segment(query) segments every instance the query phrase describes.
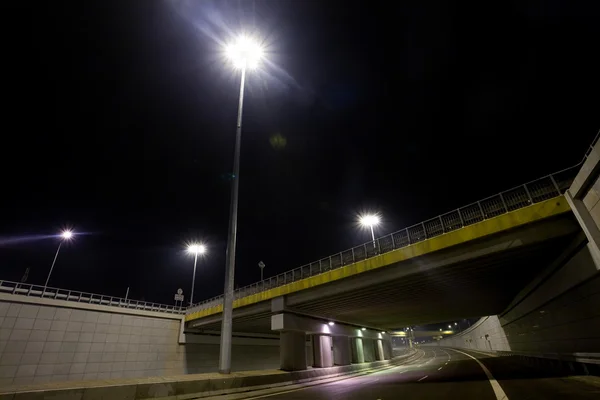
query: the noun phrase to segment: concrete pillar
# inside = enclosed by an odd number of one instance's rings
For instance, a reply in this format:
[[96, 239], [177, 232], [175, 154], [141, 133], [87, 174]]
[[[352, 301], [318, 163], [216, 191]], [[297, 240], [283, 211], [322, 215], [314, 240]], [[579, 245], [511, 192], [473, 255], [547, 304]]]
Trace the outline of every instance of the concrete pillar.
[[373, 339], [367, 339], [363, 338], [363, 340], [364, 358], [365, 362], [371, 362], [376, 361], [375, 354], [375, 348], [374, 344], [375, 344]]
[[313, 337], [313, 367], [332, 367], [333, 364], [332, 340], [331, 336], [315, 334]]
[[588, 240], [588, 244], [587, 246], [591, 254], [597, 270], [600, 270], [600, 229], [585, 205], [582, 200], [573, 197], [570, 190], [566, 190], [565, 197]]
[[391, 340], [385, 340], [383, 341], [384, 359], [386, 360], [390, 360], [392, 357], [393, 350], [392, 349], [392, 344]]
[[333, 336], [333, 359], [335, 365], [351, 365], [351, 359], [350, 338], [346, 336]]
[[375, 357], [377, 361], [381, 361], [385, 359], [384, 355], [383, 344], [383, 340], [380, 339], [375, 341]]
[[355, 337], [356, 338], [351, 338], [351, 347], [352, 363], [363, 363], [365, 362], [363, 345], [363, 340], [364, 339]]
[[304, 332], [290, 331], [282, 331], [280, 334], [280, 369], [287, 371], [307, 370], [306, 347], [306, 337]]

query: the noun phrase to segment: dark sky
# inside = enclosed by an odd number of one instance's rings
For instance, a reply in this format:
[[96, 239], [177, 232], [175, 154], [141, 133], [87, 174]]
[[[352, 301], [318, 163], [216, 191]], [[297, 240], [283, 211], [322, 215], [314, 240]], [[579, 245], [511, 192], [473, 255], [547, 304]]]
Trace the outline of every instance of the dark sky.
[[241, 31], [263, 40], [268, 59], [248, 75], [243, 132], [236, 283], [242, 286], [259, 279], [258, 261], [265, 261], [267, 277], [366, 241], [369, 235], [355, 226], [356, 213], [362, 210], [380, 211], [385, 221], [378, 233], [391, 232], [578, 162], [600, 127], [599, 5], [592, 1], [547, 1], [463, 2], [409, 0], [400, 2], [288, 0], [110, 1], [10, 2], [2, 5], [2, 116], [0, 234], [0, 279], [19, 280], [28, 266], [32, 269], [28, 282], [43, 284], [59, 240], [46, 237], [67, 226], [84, 233], [61, 250], [50, 285], [123, 297], [128, 285], [134, 298], [168, 303], [179, 286], [189, 295], [193, 261], [184, 251], [186, 241], [201, 239], [209, 245], [209, 254], [199, 264], [196, 300], [222, 294], [239, 74], [223, 57], [222, 46]]

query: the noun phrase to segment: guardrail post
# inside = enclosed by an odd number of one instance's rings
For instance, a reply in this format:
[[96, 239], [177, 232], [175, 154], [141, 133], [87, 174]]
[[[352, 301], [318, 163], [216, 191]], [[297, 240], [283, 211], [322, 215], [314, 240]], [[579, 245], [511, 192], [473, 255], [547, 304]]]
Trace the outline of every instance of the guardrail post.
[[352, 259], [352, 263], [355, 263], [356, 261], [355, 255], [354, 248], [351, 249]]
[[407, 242], [409, 246], [411, 243], [410, 234], [408, 230], [408, 228], [405, 228], [406, 233], [407, 237]]
[[486, 216], [484, 212], [480, 202], [479, 201], [477, 202], [482, 218], [482, 219], [486, 219]]
[[554, 175], [549, 175], [550, 178], [559, 196], [560, 194], [561, 196], [561, 192], [560, 189], [553, 176]]
[[32, 288], [32, 287], [30, 284], [27, 294], [27, 296], [30, 296]]
[[391, 236], [392, 246], [392, 250], [395, 249], [396, 249], [395, 241], [394, 236], [394, 234], [389, 235]]
[[464, 222], [461, 211], [459, 210], [461, 209], [457, 209], [457, 210], [461, 224], [461, 227], [464, 227]]
[[533, 204], [533, 200], [528, 188], [527, 187], [526, 185], [523, 185], [523, 187], [527, 195], [529, 202], [529, 203]]
[[426, 240], [428, 237], [425, 225], [424, 226], [424, 222], [421, 223], [425, 237]]
[[442, 233], [445, 233], [445, 230], [442, 218], [441, 219], [441, 215], [439, 218], [442, 230]]
[[504, 198], [502, 193], [499, 194], [500, 197], [506, 213], [507, 211], [508, 213], [508, 209]]

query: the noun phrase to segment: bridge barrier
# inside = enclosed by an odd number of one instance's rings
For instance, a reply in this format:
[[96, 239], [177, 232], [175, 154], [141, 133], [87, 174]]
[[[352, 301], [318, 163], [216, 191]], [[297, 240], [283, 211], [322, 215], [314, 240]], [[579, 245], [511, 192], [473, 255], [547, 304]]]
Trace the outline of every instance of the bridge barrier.
[[9, 281], [4, 280], [0, 280], [0, 293], [3, 293], [48, 299], [59, 300], [81, 303], [148, 311], [169, 313], [176, 314], [185, 314], [185, 307], [174, 306], [122, 298], [69, 290]]

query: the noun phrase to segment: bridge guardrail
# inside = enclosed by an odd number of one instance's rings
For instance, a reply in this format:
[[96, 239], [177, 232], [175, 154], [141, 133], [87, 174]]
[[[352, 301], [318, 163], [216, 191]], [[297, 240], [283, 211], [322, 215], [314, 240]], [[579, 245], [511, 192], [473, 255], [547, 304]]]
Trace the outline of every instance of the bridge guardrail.
[[147, 302], [89, 293], [55, 288], [16, 282], [0, 280], [0, 293], [5, 293], [36, 297], [70, 301], [73, 302], [116, 307], [139, 310], [168, 313], [177, 314], [185, 314], [185, 307], [180, 307], [155, 303]]
[[[447, 233], [530, 205], [562, 195], [570, 186], [581, 165], [574, 166], [521, 185], [401, 230], [375, 239], [360, 245], [319, 260], [241, 288], [234, 291], [234, 300], [320, 274], [360, 261]], [[187, 313], [193, 312], [219, 305], [223, 303], [223, 294], [197, 303], [187, 309]]]

